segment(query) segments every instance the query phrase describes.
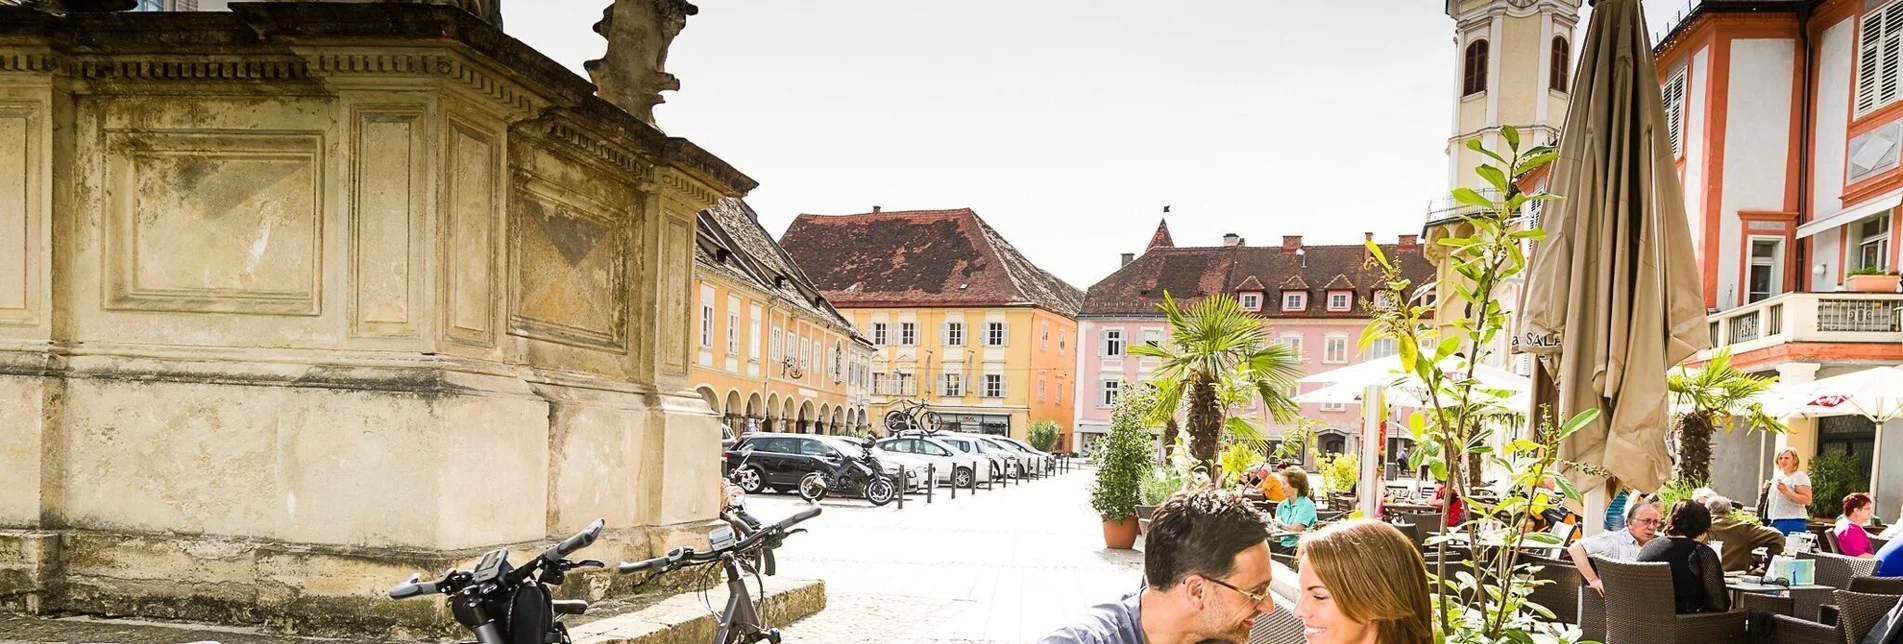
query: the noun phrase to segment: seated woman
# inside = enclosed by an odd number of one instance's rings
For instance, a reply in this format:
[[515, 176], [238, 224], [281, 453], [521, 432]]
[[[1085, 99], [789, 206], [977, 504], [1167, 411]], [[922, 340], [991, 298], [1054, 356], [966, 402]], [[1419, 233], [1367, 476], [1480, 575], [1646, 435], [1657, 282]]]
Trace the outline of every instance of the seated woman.
[[[1312, 528], [1317, 521], [1316, 507], [1310, 496], [1310, 487], [1307, 473], [1300, 466], [1290, 466], [1281, 471], [1281, 480], [1287, 497], [1275, 506], [1275, 520], [1272, 527], [1282, 532], [1299, 533]], [[1272, 550], [1290, 554], [1295, 552], [1299, 536], [1294, 533], [1279, 537]]]
[[1730, 609], [1730, 594], [1726, 587], [1723, 568], [1717, 553], [1704, 543], [1711, 523], [1710, 513], [1706, 507], [1689, 499], [1673, 503], [1663, 539], [1654, 539], [1641, 548], [1637, 562], [1665, 562], [1670, 567], [1677, 613], [1724, 612]]
[[1868, 533], [1863, 526], [1868, 523], [1874, 510], [1874, 504], [1870, 494], [1859, 492], [1845, 496], [1841, 504], [1843, 515], [1832, 529], [1838, 544], [1839, 554], [1852, 557], [1873, 558], [1876, 550], [1872, 544]]
[[1356, 520], [1336, 524], [1305, 536], [1300, 545], [1298, 596], [1292, 615], [1302, 620], [1309, 644], [1428, 644], [1434, 641], [1429, 587], [1422, 556], [1408, 538], [1392, 526], [1371, 520]]

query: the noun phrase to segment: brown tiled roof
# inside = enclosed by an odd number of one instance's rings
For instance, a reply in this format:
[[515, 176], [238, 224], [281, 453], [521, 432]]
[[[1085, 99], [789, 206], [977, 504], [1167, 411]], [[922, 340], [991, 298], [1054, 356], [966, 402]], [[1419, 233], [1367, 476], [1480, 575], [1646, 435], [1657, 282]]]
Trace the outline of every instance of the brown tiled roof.
[[1000, 306], [1036, 306], [1067, 316], [1075, 316], [1082, 304], [1083, 292], [1031, 263], [971, 209], [899, 211], [833, 216], [800, 214], [780, 238], [780, 244], [833, 303], [841, 307]]
[[[1339, 280], [1358, 285], [1352, 310], [1331, 312], [1318, 303], [1301, 312], [1283, 312], [1272, 308], [1261, 313], [1266, 318], [1291, 318], [1368, 317], [1366, 302], [1372, 298], [1371, 289], [1382, 282], [1382, 274], [1363, 245], [1303, 245], [1304, 255], [1285, 251], [1280, 247], [1183, 247], [1150, 250], [1088, 289], [1081, 316], [1110, 317], [1161, 316], [1157, 308], [1166, 290], [1181, 303], [1192, 303], [1213, 294], [1234, 292], [1246, 284], [1280, 284], [1284, 288], [1309, 291], [1318, 296], [1326, 289], [1311, 289], [1310, 284]], [[1404, 250], [1393, 244], [1382, 244], [1380, 250], [1400, 265], [1403, 275], [1418, 286], [1434, 280], [1434, 268], [1422, 254], [1419, 244]]]
[[758, 222], [756, 213], [740, 198], [726, 198], [698, 214], [698, 243], [696, 249], [696, 262], [701, 269], [714, 271], [778, 298], [782, 304], [794, 307], [827, 322], [851, 331], [853, 325], [823, 297], [821, 292]]
[[1172, 237], [1167, 226], [1167, 220], [1160, 220], [1158, 227], [1146, 248], [1146, 252], [1152, 250], [1159, 248], [1173, 248], [1174, 246]]
[[1337, 274], [1333, 279], [1323, 286], [1323, 290], [1353, 290], [1355, 286], [1345, 275]]
[[1266, 289], [1256, 276], [1252, 275], [1245, 279], [1242, 283], [1238, 284], [1233, 290], [1238, 291], [1262, 291]]

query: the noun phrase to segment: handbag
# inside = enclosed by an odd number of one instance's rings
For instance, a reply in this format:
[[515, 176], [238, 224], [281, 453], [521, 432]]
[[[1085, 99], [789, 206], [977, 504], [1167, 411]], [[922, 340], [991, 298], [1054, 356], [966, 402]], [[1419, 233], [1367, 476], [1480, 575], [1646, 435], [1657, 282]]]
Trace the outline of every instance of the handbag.
[[1761, 488], [1756, 507], [1757, 516], [1768, 524], [1770, 520], [1768, 516], [1768, 511], [1769, 491], [1772, 483], [1768, 480]]

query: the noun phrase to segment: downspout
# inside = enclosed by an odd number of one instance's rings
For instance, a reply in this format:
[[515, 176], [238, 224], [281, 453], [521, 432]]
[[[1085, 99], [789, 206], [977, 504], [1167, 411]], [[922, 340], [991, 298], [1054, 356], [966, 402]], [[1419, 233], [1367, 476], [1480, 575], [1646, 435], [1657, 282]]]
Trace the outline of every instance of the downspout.
[[[1797, 190], [1796, 225], [1801, 226], [1809, 222], [1811, 212], [1810, 191], [1813, 173], [1811, 166], [1811, 136], [1813, 128], [1813, 93], [1814, 76], [1809, 24], [1816, 2], [1804, 2], [1797, 7], [1797, 14], [1799, 51], [1802, 59], [1801, 77], [1799, 149]], [[1808, 292], [1812, 290], [1812, 276], [1807, 259], [1810, 239], [1797, 239], [1794, 250], [1794, 270], [1798, 273], [1797, 292]]]

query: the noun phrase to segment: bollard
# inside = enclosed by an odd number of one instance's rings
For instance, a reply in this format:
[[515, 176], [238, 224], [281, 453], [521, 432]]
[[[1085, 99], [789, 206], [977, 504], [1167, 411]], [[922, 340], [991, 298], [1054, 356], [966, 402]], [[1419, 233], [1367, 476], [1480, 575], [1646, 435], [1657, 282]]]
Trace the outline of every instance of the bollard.
[[[957, 491], [958, 487], [954, 475], [951, 487], [950, 498], [955, 500], [957, 497]], [[975, 481], [975, 470], [971, 478]]]
[[928, 504], [931, 504], [933, 500], [933, 494], [936, 486], [935, 473], [935, 463], [928, 463], [927, 470], [927, 480], [928, 482], [926, 495]]
[[898, 476], [899, 482], [897, 485], [897, 509], [902, 510], [904, 506], [905, 497], [907, 492], [906, 488], [907, 474], [905, 467], [901, 465], [898, 470]]

